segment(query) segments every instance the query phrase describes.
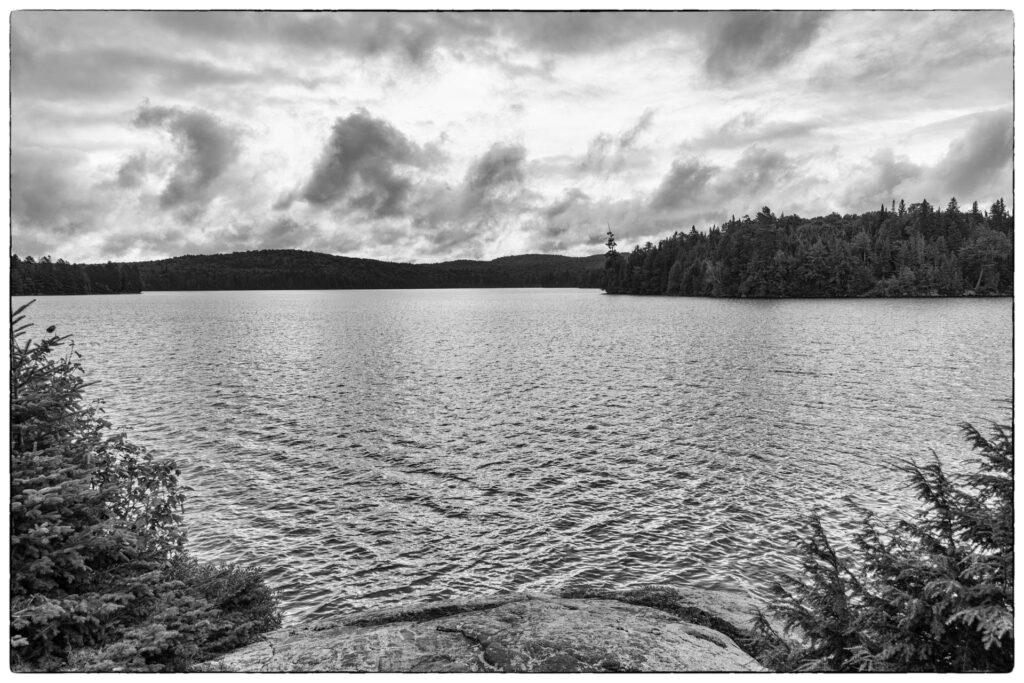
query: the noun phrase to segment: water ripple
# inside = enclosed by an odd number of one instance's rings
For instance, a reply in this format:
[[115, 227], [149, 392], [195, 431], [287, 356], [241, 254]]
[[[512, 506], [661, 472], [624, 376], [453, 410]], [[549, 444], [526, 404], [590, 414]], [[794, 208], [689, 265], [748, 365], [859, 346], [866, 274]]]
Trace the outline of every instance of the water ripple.
[[954, 425], [1002, 416], [999, 401], [1011, 394], [1011, 300], [800, 301], [778, 302], [613, 297], [576, 290], [456, 290], [452, 291], [150, 293], [132, 297], [43, 297], [31, 310], [38, 328], [54, 323], [72, 333], [110, 420], [131, 427], [132, 439], [180, 462], [189, 494], [187, 510], [191, 551], [204, 560], [259, 563], [281, 595], [289, 621], [405, 602], [519, 588], [543, 590], [578, 581], [616, 587], [654, 582], [740, 590], [761, 597], [779, 573], [800, 571], [787, 542], [803, 516], [819, 508], [842, 539], [855, 522], [849, 501], [885, 514], [913, 509], [914, 499], [891, 469], [898, 457], [924, 457], [932, 447], [956, 468], [966, 456]]

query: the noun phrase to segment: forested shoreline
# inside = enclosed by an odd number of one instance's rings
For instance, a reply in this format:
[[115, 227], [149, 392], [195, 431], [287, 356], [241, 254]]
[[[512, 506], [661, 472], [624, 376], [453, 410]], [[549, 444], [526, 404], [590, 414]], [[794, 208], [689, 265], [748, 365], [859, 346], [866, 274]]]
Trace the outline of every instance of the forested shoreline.
[[11, 294], [18, 295], [135, 293], [142, 291], [158, 291], [436, 288], [478, 287], [598, 287], [604, 257], [600, 255], [580, 258], [554, 255], [525, 255], [505, 257], [489, 261], [462, 260], [432, 264], [395, 263], [294, 250], [262, 250], [229, 254], [189, 255], [155, 261], [99, 264], [70, 264], [62, 260], [20, 258], [14, 254], [11, 261]]
[[17, 254], [11, 256], [10, 283], [12, 296], [141, 293], [143, 286], [138, 266], [131, 264], [109, 262], [105, 264], [72, 264], [62, 259], [53, 261], [50, 256], [44, 256], [36, 260], [31, 255], [22, 260]]
[[985, 213], [975, 204], [965, 213], [953, 198], [943, 211], [925, 201], [907, 206], [903, 200], [879, 211], [843, 216], [837, 214], [809, 219], [775, 214], [766, 206], [753, 219], [747, 216], [701, 232], [676, 233], [655, 245], [649, 242], [627, 254], [618, 254], [611, 230], [601, 288], [612, 294], [783, 298], [794, 297], [857, 297], [1013, 295], [1013, 220], [1001, 198]]
[[610, 230], [605, 256], [518, 255], [486, 261], [463, 260], [431, 264], [396, 263], [294, 250], [265, 250], [208, 255], [188, 255], [155, 261], [75, 265], [59, 259], [11, 256], [11, 295], [139, 293], [145, 291], [506, 287], [598, 287], [611, 294], [773, 298], [812, 297], [995, 296], [1013, 295], [1013, 219], [1001, 198], [984, 212], [975, 204], [964, 212], [953, 198], [943, 211], [925, 201], [907, 206], [904, 201], [863, 214], [832, 215], [806, 219], [793, 214], [777, 216], [766, 206], [753, 218], [746, 216], [700, 232], [694, 227], [620, 255]]

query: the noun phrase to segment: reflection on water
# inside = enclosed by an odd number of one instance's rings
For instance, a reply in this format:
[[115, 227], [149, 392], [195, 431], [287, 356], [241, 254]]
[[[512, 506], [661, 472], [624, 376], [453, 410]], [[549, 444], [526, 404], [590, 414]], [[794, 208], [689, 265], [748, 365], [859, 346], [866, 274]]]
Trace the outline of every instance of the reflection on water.
[[133, 440], [180, 461], [190, 493], [186, 510], [192, 549], [202, 559], [258, 563], [266, 568], [292, 620], [410, 601], [517, 588], [551, 589], [572, 581], [621, 587], [643, 583], [687, 584], [761, 594], [780, 571], [797, 569], [784, 539], [803, 515], [820, 507], [836, 531], [851, 525], [846, 499], [885, 514], [914, 504], [890, 468], [899, 457], [924, 457], [932, 447], [954, 466], [966, 455], [955, 424], [1004, 417], [1011, 390], [1012, 300], [921, 300], [766, 301], [617, 297], [577, 289], [159, 293], [138, 296], [44, 297], [30, 309], [33, 322], [73, 334], [111, 421], [129, 427]]

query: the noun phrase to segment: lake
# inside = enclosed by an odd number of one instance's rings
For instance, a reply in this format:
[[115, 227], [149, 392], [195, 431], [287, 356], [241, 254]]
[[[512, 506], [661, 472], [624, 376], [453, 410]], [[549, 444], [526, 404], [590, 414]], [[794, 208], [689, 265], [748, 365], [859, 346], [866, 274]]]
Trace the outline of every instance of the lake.
[[133, 441], [178, 461], [189, 492], [185, 509], [191, 549], [199, 559], [260, 564], [281, 596], [288, 621], [403, 603], [517, 589], [552, 590], [574, 582], [616, 587], [653, 583], [731, 590], [762, 599], [773, 579], [799, 567], [787, 540], [804, 516], [817, 508], [840, 537], [852, 527], [851, 501], [885, 515], [912, 512], [916, 502], [893, 467], [900, 458], [927, 459], [933, 448], [955, 471], [970, 457], [956, 424], [1008, 419], [1012, 385], [1012, 299], [742, 300], [606, 296], [593, 289], [162, 292], [117, 296], [40, 297], [28, 314], [39, 332], [52, 323], [73, 336], [90, 379], [100, 380], [87, 394], [103, 401], [108, 419], [127, 428]]

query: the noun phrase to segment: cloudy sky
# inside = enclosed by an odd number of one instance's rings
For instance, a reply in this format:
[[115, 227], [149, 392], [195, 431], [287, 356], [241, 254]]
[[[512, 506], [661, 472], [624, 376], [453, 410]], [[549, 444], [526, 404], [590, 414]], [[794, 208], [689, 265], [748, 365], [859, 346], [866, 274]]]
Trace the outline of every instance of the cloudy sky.
[[894, 200], [989, 204], [1012, 195], [1012, 15], [1008, 12], [451, 13], [21, 12], [11, 15], [11, 227], [14, 252], [77, 261], [130, 260], [267, 248], [292, 248], [391, 260], [423, 262], [538, 252], [578, 255], [600, 253], [609, 225], [625, 248], [696, 225], [699, 230], [768, 205], [776, 212], [806, 216], [874, 210]]

